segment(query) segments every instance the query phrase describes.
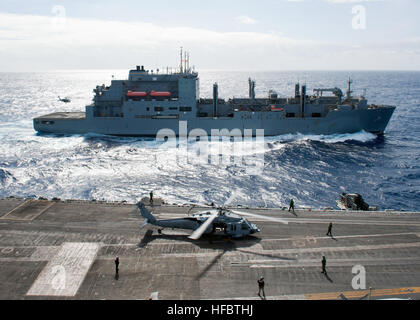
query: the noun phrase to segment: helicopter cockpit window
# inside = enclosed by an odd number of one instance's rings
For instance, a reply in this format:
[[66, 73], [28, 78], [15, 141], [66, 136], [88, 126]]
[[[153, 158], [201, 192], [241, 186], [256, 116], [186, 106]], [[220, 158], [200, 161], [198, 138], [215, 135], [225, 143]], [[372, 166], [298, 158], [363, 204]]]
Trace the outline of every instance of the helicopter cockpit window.
[[246, 224], [244, 221], [242, 224], [242, 230], [247, 230], [248, 229]]

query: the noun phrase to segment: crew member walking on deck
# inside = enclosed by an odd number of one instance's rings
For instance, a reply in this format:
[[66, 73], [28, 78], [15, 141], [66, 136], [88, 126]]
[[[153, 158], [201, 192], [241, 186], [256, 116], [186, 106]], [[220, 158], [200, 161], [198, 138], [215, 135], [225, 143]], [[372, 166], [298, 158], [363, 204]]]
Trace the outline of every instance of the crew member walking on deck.
[[295, 213], [294, 206], [294, 200], [292, 199], [290, 199], [289, 210], [288, 209], [289, 213], [292, 208], [293, 212], [294, 213]]
[[262, 277], [256, 282], [258, 282], [259, 290], [258, 294], [261, 298], [261, 291], [262, 291], [264, 299], [266, 298], [264, 288], [265, 284], [264, 281], [264, 277]]
[[328, 235], [332, 237], [333, 237], [331, 230], [332, 232], [332, 223], [330, 223], [328, 227], [328, 231], [326, 235]]
[[152, 191], [149, 193], [150, 197], [150, 204], [153, 204], [153, 191]]
[[324, 255], [322, 258], [322, 273], [326, 275], [327, 274], [326, 269], [326, 259]]
[[115, 260], [115, 269], [116, 275], [118, 275], [119, 269], [119, 257], [117, 256]]

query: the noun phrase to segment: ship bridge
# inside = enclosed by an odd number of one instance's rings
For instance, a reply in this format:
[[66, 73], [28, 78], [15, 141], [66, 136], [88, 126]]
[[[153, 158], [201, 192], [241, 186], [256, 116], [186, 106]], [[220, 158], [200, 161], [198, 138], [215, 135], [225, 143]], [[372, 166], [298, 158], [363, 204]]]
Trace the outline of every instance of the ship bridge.
[[198, 74], [184, 64], [181, 69], [173, 70], [166, 67], [166, 72], [162, 72], [158, 69], [154, 70], [147, 70], [142, 66], [138, 66], [134, 69], [129, 71], [128, 80], [112, 80], [111, 86], [107, 87], [105, 85], [97, 86], [95, 90], [94, 103], [86, 108], [87, 117], [100, 118], [166, 118], [179, 118], [181, 113], [183, 117], [195, 117], [196, 113], [196, 106], [199, 95], [199, 81]]

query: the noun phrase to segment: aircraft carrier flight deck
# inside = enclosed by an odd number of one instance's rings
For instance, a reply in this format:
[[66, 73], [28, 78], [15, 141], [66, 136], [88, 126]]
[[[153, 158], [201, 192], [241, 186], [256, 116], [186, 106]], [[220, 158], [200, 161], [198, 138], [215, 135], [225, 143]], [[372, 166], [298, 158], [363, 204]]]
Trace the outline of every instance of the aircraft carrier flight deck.
[[[290, 223], [286, 225], [256, 218], [246, 218], [258, 226], [260, 232], [239, 240], [217, 237], [210, 239], [204, 236], [197, 240], [187, 238], [193, 231], [164, 229], [160, 235], [156, 226], [141, 227], [144, 221], [134, 204], [68, 200], [44, 200], [8, 198], [0, 200], [0, 299], [149, 299], [153, 293], [160, 299], [190, 300], [211, 299], [259, 299], [257, 280], [263, 275], [265, 282], [265, 292], [267, 300], [276, 299], [320, 300], [329, 299], [420, 299], [420, 213], [415, 212], [315, 210], [297, 208], [294, 214], [286, 209], [243, 208], [239, 210], [285, 219]], [[145, 204], [157, 219], [180, 218], [207, 208], [186, 206], [162, 205], [156, 198], [153, 208]], [[353, 288], [355, 277], [360, 276], [361, 266], [365, 272], [365, 288]], [[326, 257], [326, 275], [320, 272], [322, 255]], [[117, 255], [120, 261], [118, 276], [116, 276], [114, 261]], [[329, 223], [333, 224], [332, 237], [326, 235]]]

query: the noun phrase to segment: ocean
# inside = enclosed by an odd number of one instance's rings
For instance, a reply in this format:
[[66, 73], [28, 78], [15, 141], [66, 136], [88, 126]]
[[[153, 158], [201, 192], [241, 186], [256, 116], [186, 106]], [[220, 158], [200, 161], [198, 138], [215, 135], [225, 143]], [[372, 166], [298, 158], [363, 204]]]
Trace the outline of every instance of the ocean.
[[[256, 97], [265, 97], [272, 88], [283, 96], [293, 96], [295, 82], [306, 83], [309, 93], [313, 88], [338, 86], [345, 91], [348, 77], [352, 77], [354, 95], [364, 94], [370, 103], [396, 105], [397, 107], [384, 135], [379, 137], [366, 132], [325, 136], [293, 134], [266, 138], [263, 153], [264, 167], [255, 174], [249, 174], [245, 165], [238, 162], [212, 163], [184, 163], [176, 160], [176, 149], [163, 146], [153, 138], [139, 138], [115, 137], [92, 134], [82, 135], [48, 135], [35, 133], [31, 119], [37, 116], [58, 111], [84, 111], [84, 106], [91, 103], [94, 86], [104, 84], [109, 85], [113, 75], [117, 79], [127, 78], [128, 70], [63, 70], [43, 73], [0, 73], [0, 197], [50, 198], [119, 201], [135, 202], [153, 190], [155, 195], [171, 203], [208, 203], [262, 207], [287, 207], [290, 198], [294, 198], [296, 207], [336, 208], [336, 201], [342, 192], [361, 194], [366, 202], [381, 209], [420, 210], [420, 72], [372, 72], [362, 71], [340, 72], [322, 71], [279, 72], [199, 71], [201, 97], [211, 97], [213, 83], [218, 81], [220, 98], [243, 97], [248, 96], [248, 76], [256, 80]], [[58, 102], [58, 96], [71, 98], [71, 103]], [[234, 144], [242, 142], [218, 142]], [[194, 141], [188, 145], [194, 148]]]

